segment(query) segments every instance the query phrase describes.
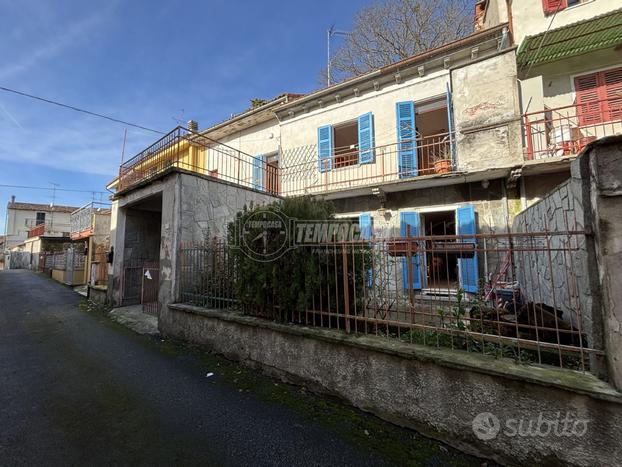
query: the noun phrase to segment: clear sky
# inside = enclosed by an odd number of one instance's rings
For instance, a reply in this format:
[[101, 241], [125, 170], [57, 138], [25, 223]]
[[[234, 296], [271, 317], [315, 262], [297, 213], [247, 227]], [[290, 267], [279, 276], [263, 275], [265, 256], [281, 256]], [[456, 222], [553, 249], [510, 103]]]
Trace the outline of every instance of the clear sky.
[[[0, 85], [55, 100], [165, 132], [177, 125], [177, 120], [195, 119], [204, 128], [248, 107], [251, 98], [270, 98], [284, 92], [308, 92], [318, 87], [318, 74], [326, 60], [326, 31], [332, 24], [346, 30], [351, 26], [354, 14], [372, 0], [255, 1], [245, 0], [166, 1], [160, 0], [90, 2], [59, 0], [52, 1], [0, 0]], [[52, 187], [52, 182], [65, 189], [105, 191], [105, 183], [114, 177], [120, 160], [124, 126], [0, 91], [0, 184]], [[47, 203], [52, 201], [52, 191], [0, 187], [0, 235], [4, 233], [5, 208], [12, 194], [20, 201]], [[126, 159], [157, 139], [157, 135], [128, 127]], [[56, 204], [81, 205], [93, 199], [90, 193], [56, 192]], [[106, 194], [95, 194], [98, 200]]]

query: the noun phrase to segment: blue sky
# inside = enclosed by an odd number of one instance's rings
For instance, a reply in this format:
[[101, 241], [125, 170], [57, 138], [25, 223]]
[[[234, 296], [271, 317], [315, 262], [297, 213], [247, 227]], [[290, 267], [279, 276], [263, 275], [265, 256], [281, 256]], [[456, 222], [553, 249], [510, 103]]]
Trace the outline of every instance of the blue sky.
[[[337, 1], [317, 0], [310, 2], [282, 1], [110, 1], [105, 2], [0, 0], [0, 86], [16, 89], [163, 131], [191, 118], [197, 120], [202, 128], [247, 108], [251, 98], [270, 98], [283, 92], [307, 92], [318, 87], [318, 74], [326, 60], [326, 30], [332, 23], [341, 29], [349, 29], [356, 11], [372, 2], [360, 0]], [[113, 178], [120, 160], [124, 126], [0, 91], [0, 184], [50, 187], [55, 183], [66, 189], [104, 191], [105, 183]], [[4, 233], [5, 207], [12, 194], [22, 201], [51, 203], [52, 191], [0, 187], [0, 234]], [[157, 139], [157, 135], [128, 127], [126, 159]], [[93, 199], [90, 193], [56, 192], [56, 203], [80, 205]]]

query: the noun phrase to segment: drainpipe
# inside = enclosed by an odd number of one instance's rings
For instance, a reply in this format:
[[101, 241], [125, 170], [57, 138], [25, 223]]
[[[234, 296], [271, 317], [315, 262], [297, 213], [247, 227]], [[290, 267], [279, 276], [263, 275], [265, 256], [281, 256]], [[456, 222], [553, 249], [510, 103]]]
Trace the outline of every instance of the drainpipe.
[[509, 38], [508, 29], [507, 27], [503, 27], [502, 32], [502, 36], [500, 40], [498, 50], [500, 51], [506, 48], [509, 44]]

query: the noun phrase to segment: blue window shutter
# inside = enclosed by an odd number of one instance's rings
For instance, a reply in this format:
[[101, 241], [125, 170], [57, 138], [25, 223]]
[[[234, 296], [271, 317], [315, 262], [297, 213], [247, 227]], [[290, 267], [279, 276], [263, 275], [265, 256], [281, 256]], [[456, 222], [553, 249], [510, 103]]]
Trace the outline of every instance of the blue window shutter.
[[[359, 225], [361, 232], [361, 240], [371, 240], [373, 236], [373, 219], [369, 213], [364, 213], [359, 216]], [[366, 271], [366, 280], [367, 286], [371, 288], [373, 285], [373, 268], [371, 268]]]
[[406, 101], [396, 103], [398, 145], [398, 165], [400, 178], [407, 178], [417, 175], [417, 151], [415, 119], [415, 107], [413, 101]]
[[263, 184], [264, 160], [262, 155], [257, 155], [253, 157], [252, 187], [256, 189], [263, 190]]
[[366, 240], [371, 240], [373, 235], [373, 221], [370, 213], [364, 213], [359, 216], [359, 226], [361, 230], [361, 239]]
[[449, 83], [447, 83], [446, 88], [447, 111], [448, 121], [448, 128], [450, 144], [451, 155], [454, 166], [456, 165], [456, 150], [454, 136], [454, 130], [453, 107], [453, 98]]
[[[410, 236], [413, 237], [419, 236], [419, 214], [415, 212], [402, 212], [400, 215], [400, 233], [402, 237], [406, 237], [408, 233], [407, 226], [410, 225]], [[411, 260], [413, 265], [413, 278], [412, 289], [422, 289], [421, 268], [421, 255], [418, 254], [413, 255]], [[408, 258], [404, 257], [402, 260], [402, 269], [403, 285], [404, 289], [409, 289], [408, 282]]]
[[332, 168], [333, 142], [333, 133], [331, 125], [327, 125], [318, 128], [318, 168], [320, 172], [330, 171]]
[[373, 116], [371, 112], [360, 116], [358, 119], [358, 135], [359, 157], [359, 163], [371, 163], [374, 158], [374, 131]]
[[[458, 260], [459, 264], [460, 278], [461, 287], [467, 292], [472, 293], [476, 293], [478, 288], [478, 270], [477, 253], [471, 258], [463, 258]], [[475, 210], [472, 204], [458, 208], [456, 213], [458, 230], [458, 235], [463, 235], [476, 234], [476, 227]], [[461, 239], [462, 242], [476, 242], [475, 237]]]

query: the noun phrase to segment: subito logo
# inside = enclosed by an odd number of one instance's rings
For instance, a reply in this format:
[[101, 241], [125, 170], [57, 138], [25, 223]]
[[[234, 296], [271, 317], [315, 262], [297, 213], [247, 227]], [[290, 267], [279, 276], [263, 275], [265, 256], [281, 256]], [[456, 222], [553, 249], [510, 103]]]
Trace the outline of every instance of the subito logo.
[[475, 435], [481, 440], [487, 441], [495, 438], [499, 433], [501, 427], [499, 419], [493, 414], [488, 412], [484, 412], [477, 415], [472, 422], [472, 428]]

